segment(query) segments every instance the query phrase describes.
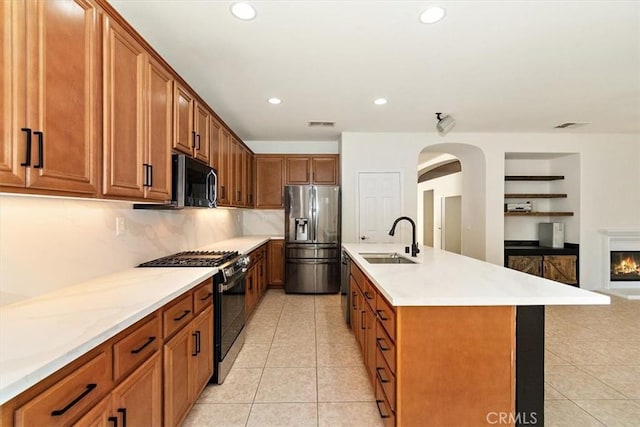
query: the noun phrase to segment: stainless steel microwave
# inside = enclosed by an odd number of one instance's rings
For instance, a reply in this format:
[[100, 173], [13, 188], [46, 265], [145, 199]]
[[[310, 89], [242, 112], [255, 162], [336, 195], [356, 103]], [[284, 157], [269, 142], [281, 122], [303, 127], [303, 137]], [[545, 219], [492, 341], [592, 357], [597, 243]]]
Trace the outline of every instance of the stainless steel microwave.
[[217, 175], [215, 170], [209, 166], [183, 154], [172, 154], [172, 203], [176, 208], [191, 207], [198, 207], [213, 208], [217, 206]]
[[159, 204], [134, 204], [134, 209], [179, 209], [191, 207], [212, 208], [217, 207], [217, 177], [216, 170], [205, 164], [183, 154], [172, 154], [172, 199], [171, 203]]

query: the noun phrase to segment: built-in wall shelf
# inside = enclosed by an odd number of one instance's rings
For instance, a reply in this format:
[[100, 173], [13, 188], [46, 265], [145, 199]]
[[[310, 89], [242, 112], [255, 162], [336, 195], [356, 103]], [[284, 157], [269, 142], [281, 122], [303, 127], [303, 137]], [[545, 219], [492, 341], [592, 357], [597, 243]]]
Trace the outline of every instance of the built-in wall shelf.
[[575, 214], [572, 212], [543, 212], [535, 211], [537, 212], [527, 211], [509, 211], [504, 213], [505, 216], [572, 216]]
[[512, 175], [508, 176], [505, 176], [505, 181], [546, 181], [563, 180], [565, 176], [547, 175], [536, 175], [532, 176], [528, 175]]
[[562, 198], [566, 198], [568, 194], [556, 193], [508, 193], [503, 197], [508, 198]]

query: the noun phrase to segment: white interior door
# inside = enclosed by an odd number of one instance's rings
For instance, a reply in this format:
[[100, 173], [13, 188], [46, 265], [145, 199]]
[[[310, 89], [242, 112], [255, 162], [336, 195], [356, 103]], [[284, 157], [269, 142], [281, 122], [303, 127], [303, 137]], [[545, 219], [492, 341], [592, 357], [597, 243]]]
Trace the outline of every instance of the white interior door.
[[365, 243], [384, 243], [396, 241], [394, 237], [388, 235], [394, 220], [400, 216], [401, 204], [400, 172], [359, 172], [358, 177], [358, 197], [359, 239]]
[[423, 191], [423, 245], [434, 247], [434, 190]]
[[461, 212], [461, 196], [452, 196], [450, 197], [444, 197], [442, 205], [443, 212], [442, 213], [442, 234], [442, 249], [459, 254], [461, 253], [461, 233], [462, 229]]

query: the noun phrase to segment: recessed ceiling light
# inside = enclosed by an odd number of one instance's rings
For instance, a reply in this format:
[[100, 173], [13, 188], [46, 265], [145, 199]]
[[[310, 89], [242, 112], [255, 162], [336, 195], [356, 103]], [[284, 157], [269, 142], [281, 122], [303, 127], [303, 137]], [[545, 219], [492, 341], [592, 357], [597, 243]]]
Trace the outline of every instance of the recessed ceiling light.
[[282, 103], [282, 100], [278, 98], [274, 97], [270, 98], [269, 97], [268, 101], [270, 104], [277, 105]]
[[379, 99], [375, 99], [374, 102], [375, 105], [385, 105], [387, 102], [388, 101], [384, 98], [377, 98]]
[[420, 16], [420, 22], [427, 24], [432, 24], [437, 22], [443, 19], [446, 13], [445, 9], [441, 7], [431, 7], [425, 10]]
[[250, 4], [242, 2], [232, 4], [231, 9], [231, 13], [236, 17], [243, 20], [250, 20], [256, 17], [256, 10]]

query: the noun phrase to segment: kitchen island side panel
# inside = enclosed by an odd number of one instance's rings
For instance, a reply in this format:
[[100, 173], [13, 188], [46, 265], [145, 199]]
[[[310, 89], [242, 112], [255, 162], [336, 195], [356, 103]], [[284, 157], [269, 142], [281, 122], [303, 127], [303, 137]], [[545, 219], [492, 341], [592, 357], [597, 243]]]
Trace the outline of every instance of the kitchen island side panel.
[[473, 306], [429, 307], [397, 306], [397, 405], [396, 418], [398, 426], [445, 425], [468, 426], [489, 425], [503, 414], [515, 414], [515, 308], [511, 306]]

